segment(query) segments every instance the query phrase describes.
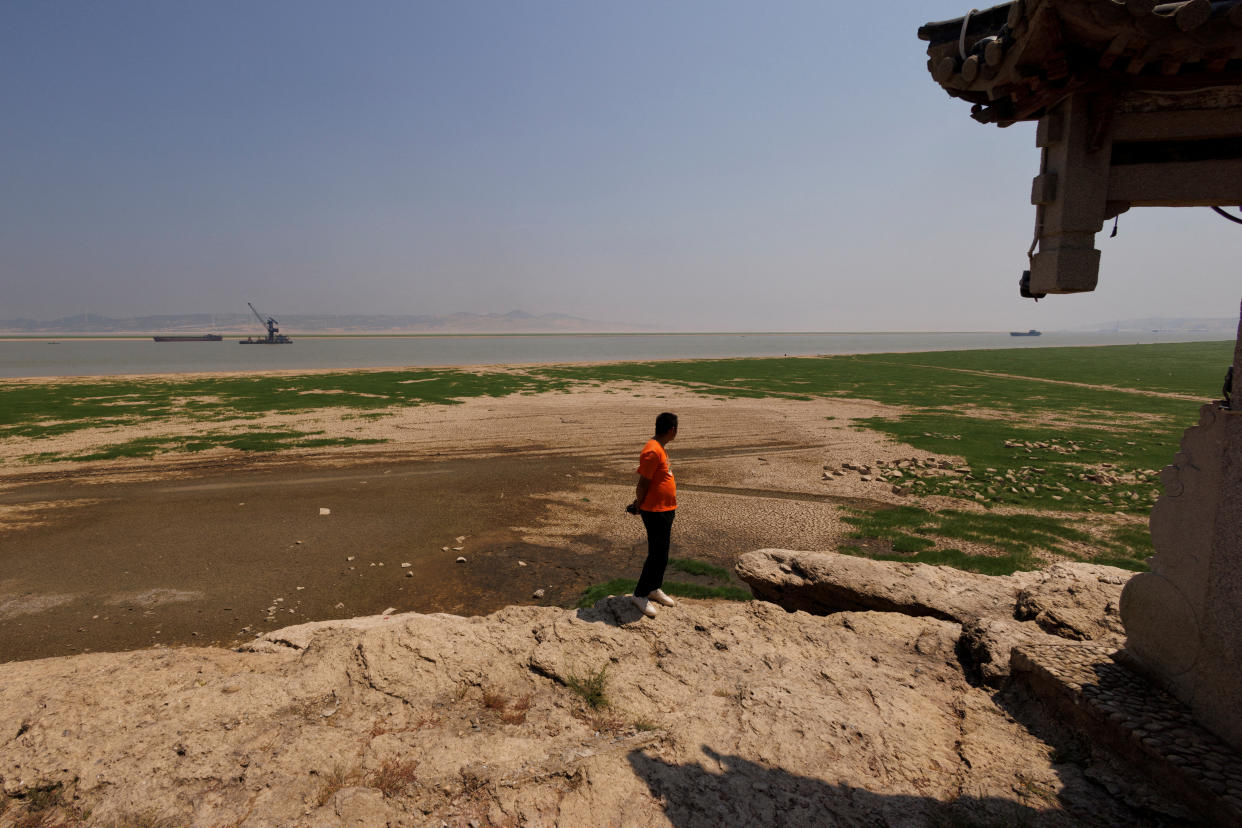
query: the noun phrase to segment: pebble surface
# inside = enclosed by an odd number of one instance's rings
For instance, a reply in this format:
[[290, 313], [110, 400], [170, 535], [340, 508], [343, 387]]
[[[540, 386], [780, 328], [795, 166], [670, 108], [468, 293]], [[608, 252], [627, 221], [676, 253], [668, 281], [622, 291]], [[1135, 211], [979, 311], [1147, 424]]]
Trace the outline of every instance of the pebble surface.
[[1072, 711], [1111, 738], [1142, 754], [1144, 761], [1195, 793], [1198, 801], [1210, 805], [1214, 823], [1242, 826], [1242, 758], [1217, 737], [1199, 725], [1183, 704], [1114, 658], [1118, 650], [1108, 646], [1089, 644], [1024, 645], [1013, 650], [1013, 678], [1026, 684], [1047, 705]]

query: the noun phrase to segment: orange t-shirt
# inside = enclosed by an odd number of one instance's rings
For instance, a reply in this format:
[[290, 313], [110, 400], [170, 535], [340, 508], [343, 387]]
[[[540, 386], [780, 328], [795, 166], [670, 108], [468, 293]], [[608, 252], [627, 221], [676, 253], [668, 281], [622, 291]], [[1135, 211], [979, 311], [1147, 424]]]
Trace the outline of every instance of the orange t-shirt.
[[641, 452], [637, 473], [651, 482], [641, 506], [641, 510], [654, 512], [671, 511], [676, 509], [676, 488], [674, 478], [669, 466], [667, 454], [659, 441], [653, 438], [648, 441]]

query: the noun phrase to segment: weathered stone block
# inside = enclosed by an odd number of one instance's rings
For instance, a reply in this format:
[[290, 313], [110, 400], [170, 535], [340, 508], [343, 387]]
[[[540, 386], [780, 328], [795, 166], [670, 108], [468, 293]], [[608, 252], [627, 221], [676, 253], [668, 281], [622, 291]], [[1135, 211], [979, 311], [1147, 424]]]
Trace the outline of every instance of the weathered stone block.
[[1151, 527], [1156, 554], [1151, 560], [1151, 572], [1132, 577], [1122, 594], [1121, 613], [1128, 637], [1126, 651], [1156, 679], [1192, 709], [1197, 719], [1236, 749], [1242, 750], [1242, 636], [1242, 481], [1242, 412], [1212, 404], [1202, 407], [1200, 424], [1186, 431], [1174, 463], [1161, 473], [1166, 490], [1152, 512]]
[[1094, 291], [1098, 280], [1100, 251], [1092, 248], [1080, 248], [1062, 247], [1056, 249], [1042, 250], [1034, 255], [1032, 263], [1030, 289], [1032, 293], [1045, 293], [1052, 294]]

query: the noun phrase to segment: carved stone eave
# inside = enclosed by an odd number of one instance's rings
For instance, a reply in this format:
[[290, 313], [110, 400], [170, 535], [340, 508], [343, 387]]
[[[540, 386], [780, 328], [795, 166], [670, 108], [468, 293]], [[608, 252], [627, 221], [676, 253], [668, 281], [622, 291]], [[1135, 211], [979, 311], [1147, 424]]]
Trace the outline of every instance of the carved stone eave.
[[1101, 257], [1093, 242], [1104, 222], [1135, 206], [1213, 206], [1219, 208], [1242, 205], [1242, 0], [1016, 0], [979, 12], [919, 28], [919, 37], [927, 41], [928, 68], [934, 80], [950, 95], [973, 103], [972, 118], [1004, 127], [1019, 121], [1038, 120], [1037, 144], [1042, 150], [1040, 171], [1031, 188], [1037, 216], [1029, 269], [1020, 283], [1023, 297], [1094, 291]]
[[1242, 85], [1242, 3], [1201, 0], [1157, 3], [1153, 0], [1019, 0], [919, 28], [919, 37], [928, 42], [928, 70], [949, 95], [974, 103], [973, 118], [1002, 126], [1042, 117], [1058, 102], [1073, 93], [1093, 93], [1109, 88], [1121, 93], [1143, 90], [1181, 90]]

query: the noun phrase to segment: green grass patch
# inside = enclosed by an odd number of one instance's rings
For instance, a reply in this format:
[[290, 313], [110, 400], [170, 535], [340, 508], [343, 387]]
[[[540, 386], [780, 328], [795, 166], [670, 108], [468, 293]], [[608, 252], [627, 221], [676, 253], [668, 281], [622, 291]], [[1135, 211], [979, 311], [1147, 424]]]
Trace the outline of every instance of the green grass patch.
[[1231, 360], [1232, 341], [1110, 346], [1004, 349], [877, 355], [886, 362], [912, 366], [926, 366], [945, 369], [986, 371], [1035, 378], [1207, 397], [1219, 395], [1225, 371]]
[[[843, 544], [838, 551], [877, 559], [942, 565], [990, 575], [1007, 575], [1017, 571], [1039, 568], [1044, 561], [1042, 553], [1137, 571], [1147, 571], [1146, 561], [1154, 552], [1147, 526], [1130, 524], [1112, 527], [1102, 539], [1070, 524], [1066, 520], [1046, 515], [981, 513], [950, 510], [934, 512], [914, 507], [904, 507], [871, 511], [850, 510], [842, 519], [854, 527], [849, 537], [861, 542]], [[990, 555], [964, 553], [952, 544], [962, 541], [981, 544], [996, 550]], [[1084, 544], [1098, 551], [1086, 559], [1069, 545]]]
[[607, 664], [595, 672], [589, 672], [583, 675], [572, 673], [566, 678], [566, 686], [583, 700], [591, 709], [602, 709], [609, 706], [607, 695]]
[[76, 453], [43, 452], [23, 457], [24, 461], [34, 463], [69, 461], [94, 461], [127, 458], [147, 458], [170, 452], [194, 452], [221, 447], [250, 452], [262, 452], [292, 449], [384, 443], [382, 439], [339, 437], [327, 438], [310, 436], [298, 431], [280, 430], [266, 432], [234, 434], [227, 433], [200, 435], [189, 437], [161, 437], [139, 438], [88, 451]]
[[712, 579], [727, 584], [731, 579], [731, 575], [728, 569], [692, 559], [673, 558], [668, 561], [668, 568], [688, 574]]
[[[776, 396], [809, 399], [820, 396], [849, 396], [923, 408], [961, 403], [997, 409], [1024, 410], [1036, 399], [1036, 407], [1057, 410], [1084, 408], [1114, 411], [1135, 407], [1142, 412], [1154, 406], [1164, 412], [1185, 408], [1185, 402], [1129, 393], [1127, 403], [1115, 389], [1180, 393], [1209, 399], [1218, 395], [1225, 368], [1230, 364], [1233, 344], [1226, 342], [1126, 346], [955, 351], [906, 354], [871, 354], [807, 358], [733, 359], [629, 363], [583, 366], [553, 366], [537, 369], [541, 376], [569, 381], [659, 381], [723, 397], [753, 397]], [[1099, 389], [1060, 384], [1070, 382], [1109, 386]]]
[[[1080, 557], [1066, 546], [1067, 542], [1092, 543], [1092, 536], [1053, 517], [1028, 514], [1002, 515], [951, 510], [932, 512], [914, 507], [899, 507], [873, 511], [851, 510], [842, 519], [854, 527], [849, 537], [877, 541], [887, 541], [891, 551], [880, 550], [868, 556], [888, 560], [900, 560], [942, 565], [988, 574], [1011, 574], [1015, 571], [1038, 568], [1037, 552], [1044, 551], [1075, 558]], [[970, 541], [998, 550], [999, 555], [971, 555], [945, 545], [954, 541]], [[845, 545], [840, 551], [861, 554], [864, 550], [862, 546]]]
[[177, 419], [206, 422], [343, 407], [356, 409], [355, 414], [381, 416], [386, 408], [430, 404], [455, 404], [466, 398], [564, 389], [569, 384], [563, 379], [515, 373], [443, 369], [355, 372], [282, 376], [213, 377], [178, 380], [106, 380], [83, 382], [24, 384], [0, 384], [0, 437], [51, 437], [86, 428]]
[[[710, 586], [698, 584], [666, 581], [661, 588], [669, 595], [688, 598], [748, 601], [754, 598], [748, 590], [734, 586]], [[576, 608], [590, 608], [598, 601], [611, 595], [631, 595], [638, 582], [633, 579], [614, 579], [607, 582], [595, 585], [587, 589], [577, 603]]]
[[843, 544], [838, 550], [839, 552], [879, 560], [919, 563], [937, 566], [946, 566], [965, 571], [989, 575], [1010, 575], [1018, 571], [1027, 571], [1039, 568], [1039, 562], [1031, 555], [1015, 554], [1007, 554], [995, 556], [971, 555], [956, 549], [930, 549], [912, 554], [868, 552], [859, 547]]
[[1136, 571], [1147, 571], [1149, 567], [1146, 560], [1156, 553], [1151, 540], [1149, 528], [1145, 525], [1125, 525], [1114, 529], [1109, 543], [1104, 547], [1106, 551], [1092, 558], [1090, 562]]
[[[349, 418], [374, 420], [408, 406], [458, 403], [470, 397], [524, 395], [611, 383], [662, 382], [714, 398], [869, 399], [893, 406], [894, 416], [859, 423], [920, 450], [963, 457], [972, 474], [958, 481], [928, 479], [912, 485], [914, 494], [939, 495], [1045, 510], [1145, 513], [1153, 501], [1158, 482], [1145, 472], [1161, 468], [1175, 454], [1182, 430], [1196, 421], [1197, 401], [1159, 396], [1170, 392], [1207, 400], [1216, 396], [1233, 349], [1230, 341], [1084, 348], [1044, 348], [795, 358], [696, 360], [590, 365], [539, 366], [518, 370], [421, 369], [327, 373], [295, 376], [206, 377], [181, 380], [107, 380], [38, 384], [0, 383], [0, 437], [53, 438], [82, 429], [134, 424], [237, 421], [330, 408], [350, 408]], [[197, 450], [222, 445], [249, 451], [275, 451], [295, 447], [355, 444], [347, 441], [307, 443], [317, 437], [261, 436], [231, 442], [217, 434], [179, 445], [133, 442], [116, 446], [114, 456], [146, 456], [166, 450]], [[1106, 462], [1114, 467], [1107, 484], [1084, 479]], [[693, 423], [685, 423], [684, 439], [693, 435]]]
[[[872, 418], [859, 424], [929, 453], [963, 456], [970, 471], [969, 476], [928, 474], [901, 480], [915, 495], [940, 495], [975, 500], [985, 505], [1006, 504], [1045, 510], [1147, 513], [1159, 493], [1158, 470], [1173, 457], [1184, 422], [1119, 426], [1112, 434], [1097, 429], [1025, 425], [1020, 422], [955, 414], [914, 412], [897, 419]], [[1117, 431], [1128, 439], [1115, 439]]]

